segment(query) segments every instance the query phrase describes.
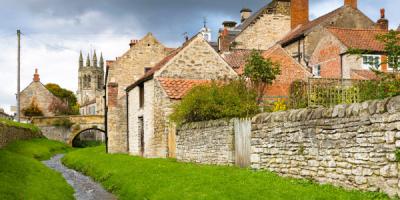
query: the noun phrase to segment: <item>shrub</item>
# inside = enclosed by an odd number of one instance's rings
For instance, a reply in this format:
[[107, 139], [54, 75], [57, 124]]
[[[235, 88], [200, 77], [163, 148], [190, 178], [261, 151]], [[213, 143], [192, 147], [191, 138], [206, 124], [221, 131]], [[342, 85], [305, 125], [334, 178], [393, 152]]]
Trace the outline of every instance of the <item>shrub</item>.
[[306, 82], [302, 80], [295, 80], [290, 86], [289, 95], [289, 99], [288, 106], [291, 108], [297, 109], [298, 108], [305, 108], [308, 106], [307, 91], [307, 82]]
[[38, 106], [37, 102], [36, 104], [36, 99], [34, 99], [36, 98], [32, 99], [30, 106], [21, 110], [21, 112], [22, 112], [24, 116], [30, 117], [37, 116], [43, 116], [43, 113]]
[[77, 103], [77, 99], [73, 92], [66, 89], [62, 88], [58, 85], [53, 83], [49, 83], [44, 86], [53, 94], [53, 95], [59, 98], [59, 99], [53, 101], [49, 108], [52, 112], [56, 113], [56, 115], [78, 115], [79, 113], [79, 106]]
[[287, 109], [287, 106], [285, 102], [285, 100], [281, 99], [279, 100], [274, 102], [274, 107], [273, 112], [284, 111], [288, 110]]
[[245, 117], [249, 117], [254, 115], [259, 112], [259, 108], [257, 104], [257, 93], [253, 90], [247, 88], [244, 80], [236, 80], [238, 81], [233, 81], [227, 84], [218, 84], [214, 82], [210, 84], [197, 86], [191, 89], [188, 93], [182, 100], [182, 101], [175, 105], [173, 112], [170, 116], [170, 120], [178, 124], [189, 122], [212, 120], [224, 118]]

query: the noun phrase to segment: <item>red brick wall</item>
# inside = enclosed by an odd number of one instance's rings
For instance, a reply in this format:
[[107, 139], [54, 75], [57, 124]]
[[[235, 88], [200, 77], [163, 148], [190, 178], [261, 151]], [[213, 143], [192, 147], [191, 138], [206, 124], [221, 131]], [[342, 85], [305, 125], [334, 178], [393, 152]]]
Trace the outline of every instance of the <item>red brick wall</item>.
[[115, 107], [117, 106], [118, 92], [118, 84], [116, 83], [109, 83], [107, 87], [108, 87], [107, 93], [108, 97], [107, 99], [108, 101], [108, 107]]
[[267, 53], [269, 52], [264, 53], [264, 57], [269, 58], [273, 61], [280, 64], [281, 74], [277, 78], [272, 85], [267, 87], [266, 92], [266, 96], [289, 96], [290, 87], [293, 82], [297, 80], [302, 80], [306, 81], [310, 76], [311, 78], [311, 73], [307, 71], [307, 69], [296, 61], [283, 49], [279, 47], [273, 47], [276, 49], [271, 53]]
[[321, 67], [321, 77], [324, 78], [341, 78], [341, 66], [340, 49], [340, 45], [337, 41], [331, 40], [330, 42], [328, 37], [325, 42], [324, 40], [315, 50], [313, 54], [310, 62], [310, 66], [315, 66], [319, 64]]

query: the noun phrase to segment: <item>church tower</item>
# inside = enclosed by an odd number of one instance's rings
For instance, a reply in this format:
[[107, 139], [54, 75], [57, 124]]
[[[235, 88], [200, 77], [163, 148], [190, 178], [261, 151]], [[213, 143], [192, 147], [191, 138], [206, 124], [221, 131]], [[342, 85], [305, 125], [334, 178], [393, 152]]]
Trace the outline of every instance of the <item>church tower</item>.
[[99, 101], [101, 101], [104, 94], [104, 61], [101, 53], [100, 60], [97, 59], [96, 51], [93, 52], [92, 59], [88, 54], [86, 58], [86, 66], [83, 65], [83, 56], [81, 50], [79, 57], [78, 83], [78, 89], [77, 94], [78, 104], [83, 108], [90, 106], [90, 111], [82, 113], [82, 109], [81, 110], [81, 114], [99, 114], [98, 111], [102, 109], [100, 105]]

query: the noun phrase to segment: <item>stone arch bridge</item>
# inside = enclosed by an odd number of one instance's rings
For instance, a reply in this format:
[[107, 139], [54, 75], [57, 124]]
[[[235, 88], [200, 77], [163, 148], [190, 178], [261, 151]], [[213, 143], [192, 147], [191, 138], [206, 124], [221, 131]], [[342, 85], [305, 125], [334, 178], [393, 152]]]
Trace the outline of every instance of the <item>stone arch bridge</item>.
[[75, 137], [81, 133], [88, 130], [97, 130], [105, 133], [104, 119], [104, 115], [77, 115], [75, 116], [67, 116], [45, 117], [36, 117], [32, 118], [32, 124], [34, 124], [40, 128], [44, 136], [49, 139], [54, 140], [60, 141], [72, 146], [72, 142]]

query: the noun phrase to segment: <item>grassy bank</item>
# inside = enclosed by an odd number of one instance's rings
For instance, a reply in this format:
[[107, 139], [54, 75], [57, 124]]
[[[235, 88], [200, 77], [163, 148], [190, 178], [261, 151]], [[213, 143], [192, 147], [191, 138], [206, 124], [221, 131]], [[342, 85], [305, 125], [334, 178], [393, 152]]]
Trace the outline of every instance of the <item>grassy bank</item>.
[[69, 149], [67, 146], [59, 142], [52, 141], [45, 139], [32, 139], [34, 140], [21, 141], [17, 141], [0, 150], [0, 199], [4, 200], [25, 199], [35, 200], [50, 199], [64, 200], [65, 199], [73, 199], [73, 190], [59, 173], [50, 169], [40, 162], [39, 160], [46, 160], [56, 153], [64, 152]]
[[309, 200], [316, 199], [358, 199], [388, 199], [385, 195], [378, 193], [366, 193], [358, 191], [346, 191], [342, 189], [328, 185], [319, 185], [306, 181], [278, 177], [277, 175], [267, 172], [255, 172], [250, 170], [231, 167], [205, 166], [177, 162], [172, 160], [156, 159], [146, 159], [124, 155], [108, 155], [104, 153], [104, 147], [96, 147], [79, 150], [69, 153], [64, 157], [63, 162], [68, 166], [77, 170], [81, 171], [102, 183], [104, 187], [116, 194], [122, 199], [186, 199], [241, 199], [245, 200], [252, 199], [268, 199], [275, 200], [283, 199], [287, 200], [298, 199], [305, 199]]

